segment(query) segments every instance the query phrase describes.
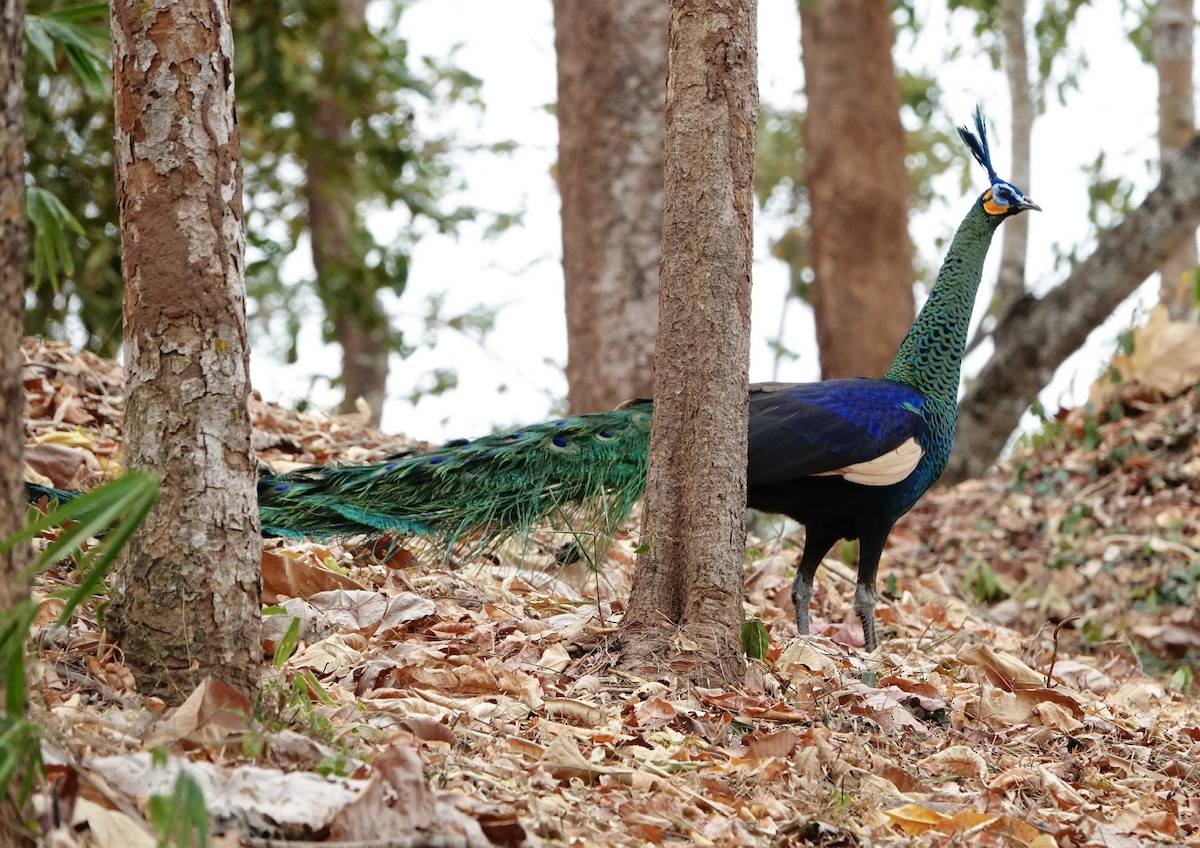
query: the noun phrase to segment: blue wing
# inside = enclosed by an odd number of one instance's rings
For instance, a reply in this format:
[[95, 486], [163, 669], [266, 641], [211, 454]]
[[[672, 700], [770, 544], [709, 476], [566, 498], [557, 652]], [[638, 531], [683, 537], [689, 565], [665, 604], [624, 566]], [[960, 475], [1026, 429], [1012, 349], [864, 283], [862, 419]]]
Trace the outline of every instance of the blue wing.
[[927, 424], [922, 414], [926, 399], [917, 390], [888, 381], [867, 379], [844, 379], [802, 384], [758, 384], [751, 386], [748, 455], [748, 476], [757, 485], [780, 483], [807, 476], [840, 474], [856, 482], [879, 486], [893, 482], [899, 468], [905, 477], [925, 451]]

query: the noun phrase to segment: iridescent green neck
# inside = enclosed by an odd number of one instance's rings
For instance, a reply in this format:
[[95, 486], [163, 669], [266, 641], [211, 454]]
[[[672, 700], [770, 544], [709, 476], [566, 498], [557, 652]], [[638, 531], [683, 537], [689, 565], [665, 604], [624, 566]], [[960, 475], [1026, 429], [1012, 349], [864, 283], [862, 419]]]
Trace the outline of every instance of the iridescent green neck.
[[956, 403], [962, 363], [969, 325], [985, 259], [994, 233], [1000, 222], [1001, 217], [988, 215], [977, 200], [959, 227], [950, 246], [929, 297], [902, 343], [884, 379], [915, 387], [933, 401], [953, 407]]

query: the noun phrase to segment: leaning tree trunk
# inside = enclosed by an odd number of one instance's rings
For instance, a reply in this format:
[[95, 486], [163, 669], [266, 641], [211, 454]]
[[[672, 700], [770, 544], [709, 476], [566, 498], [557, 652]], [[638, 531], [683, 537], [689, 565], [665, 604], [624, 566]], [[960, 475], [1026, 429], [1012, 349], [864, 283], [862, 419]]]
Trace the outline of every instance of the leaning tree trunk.
[[742, 613], [750, 301], [754, 151], [758, 113], [756, 21], [756, 0], [671, 0], [666, 112], [666, 159], [663, 246], [654, 413], [643, 533], [648, 550], [639, 559], [622, 633], [622, 662], [630, 667], [667, 670], [694, 681], [730, 681], [743, 666], [738, 632]]
[[155, 471], [164, 478], [158, 505], [131, 539], [119, 560], [108, 620], [141, 687], [174, 698], [186, 695], [202, 677], [212, 675], [248, 694], [256, 689], [260, 656], [259, 587], [260, 542], [256, 500], [256, 467], [250, 449], [248, 346], [246, 337], [242, 179], [232, 73], [233, 46], [228, 3], [193, 0], [115, 0], [111, 8], [116, 126], [116, 167], [125, 281], [126, 465]]
[[1200, 221], [1200, 135], [1167, 168], [1158, 184], [1138, 207], [1104, 235], [1095, 251], [1075, 268], [1064, 282], [1040, 299], [1028, 295], [1008, 312], [995, 331], [996, 351], [969, 387], [959, 406], [958, 432], [951, 461], [941, 480], [945, 484], [983, 475], [996, 459], [1021, 418], [1064, 360], [1083, 345], [1089, 335], [1168, 258], [1194, 237]]
[[[1163, 171], [1189, 142], [1195, 133], [1193, 62], [1195, 19], [1191, 0], [1158, 0], [1153, 11], [1153, 56], [1159, 83], [1158, 99], [1160, 167]], [[1171, 318], [1182, 319], [1196, 313], [1198, 252], [1194, 235], [1168, 257], [1159, 270], [1161, 274], [1160, 301], [1167, 305]]]
[[558, 183], [562, 200], [562, 236], [568, 339], [568, 403], [573, 414], [606, 410], [631, 397], [648, 397], [652, 390], [662, 224], [664, 87], [666, 78], [668, 6], [663, 0], [554, 0], [558, 85], [557, 116], [559, 127]]
[[893, 37], [889, 4], [874, 0], [800, 0], [800, 9], [807, 109], [804, 124], [806, 180], [811, 206], [812, 301], [823, 378], [879, 376], [885, 372], [914, 317], [913, 251], [907, 228], [910, 187], [905, 167], [904, 137], [899, 115], [900, 96], [891, 53]]

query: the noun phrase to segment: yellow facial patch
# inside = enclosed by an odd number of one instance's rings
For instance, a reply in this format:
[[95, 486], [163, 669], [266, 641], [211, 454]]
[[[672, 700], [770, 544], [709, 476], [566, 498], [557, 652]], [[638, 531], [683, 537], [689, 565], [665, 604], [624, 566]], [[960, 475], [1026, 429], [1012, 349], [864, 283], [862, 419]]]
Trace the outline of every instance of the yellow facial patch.
[[983, 208], [988, 214], [998, 216], [1006, 214], [1010, 207], [1001, 205], [995, 202], [993, 195], [992, 190], [988, 189], [985, 193], [983, 200]]

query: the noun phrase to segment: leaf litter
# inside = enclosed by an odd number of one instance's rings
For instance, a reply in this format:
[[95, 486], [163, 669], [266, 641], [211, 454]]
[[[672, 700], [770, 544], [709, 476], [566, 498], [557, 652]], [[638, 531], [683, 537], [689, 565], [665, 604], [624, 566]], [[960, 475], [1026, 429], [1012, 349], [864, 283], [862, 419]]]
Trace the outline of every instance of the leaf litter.
[[[265, 542], [263, 691], [256, 704], [210, 679], [178, 708], [141, 695], [91, 608], [55, 629], [55, 592], [76, 579], [66, 562], [43, 574], [34, 590], [46, 610], [35, 626], [34, 698], [43, 726], [47, 779], [36, 795], [46, 842], [61, 846], [155, 844], [147, 806], [185, 770], [202, 788], [218, 844], [519, 845], [1127, 846], [1200, 844], [1200, 501], [1200, 376], [1171, 373], [1169, 352], [1195, 344], [1169, 324], [1170, 336], [1142, 366], [1128, 358], [1093, 397], [1102, 413], [1063, 411], [985, 479], [933, 491], [895, 529], [881, 567], [883, 648], [865, 656], [851, 609], [853, 570], [831, 556], [817, 577], [811, 636], [797, 639], [789, 595], [800, 531], [768, 524], [748, 541], [746, 616], [763, 621], [771, 638], [764, 662], [750, 662], [743, 685], [726, 690], [690, 689], [613, 670], [613, 646], [635, 563], [636, 519], [615, 542], [601, 573], [555, 563], [560, 539], [548, 534], [485, 557], [448, 555], [399, 540], [337, 544]], [[120, 367], [53, 342], [26, 341], [27, 478], [53, 486], [90, 486], [120, 474]], [[371, 430], [360, 417], [329, 417], [286, 410], [253, 397], [254, 449], [276, 471], [308, 463], [371, 461], [412, 445]], [[290, 628], [290, 654], [276, 656]]]

